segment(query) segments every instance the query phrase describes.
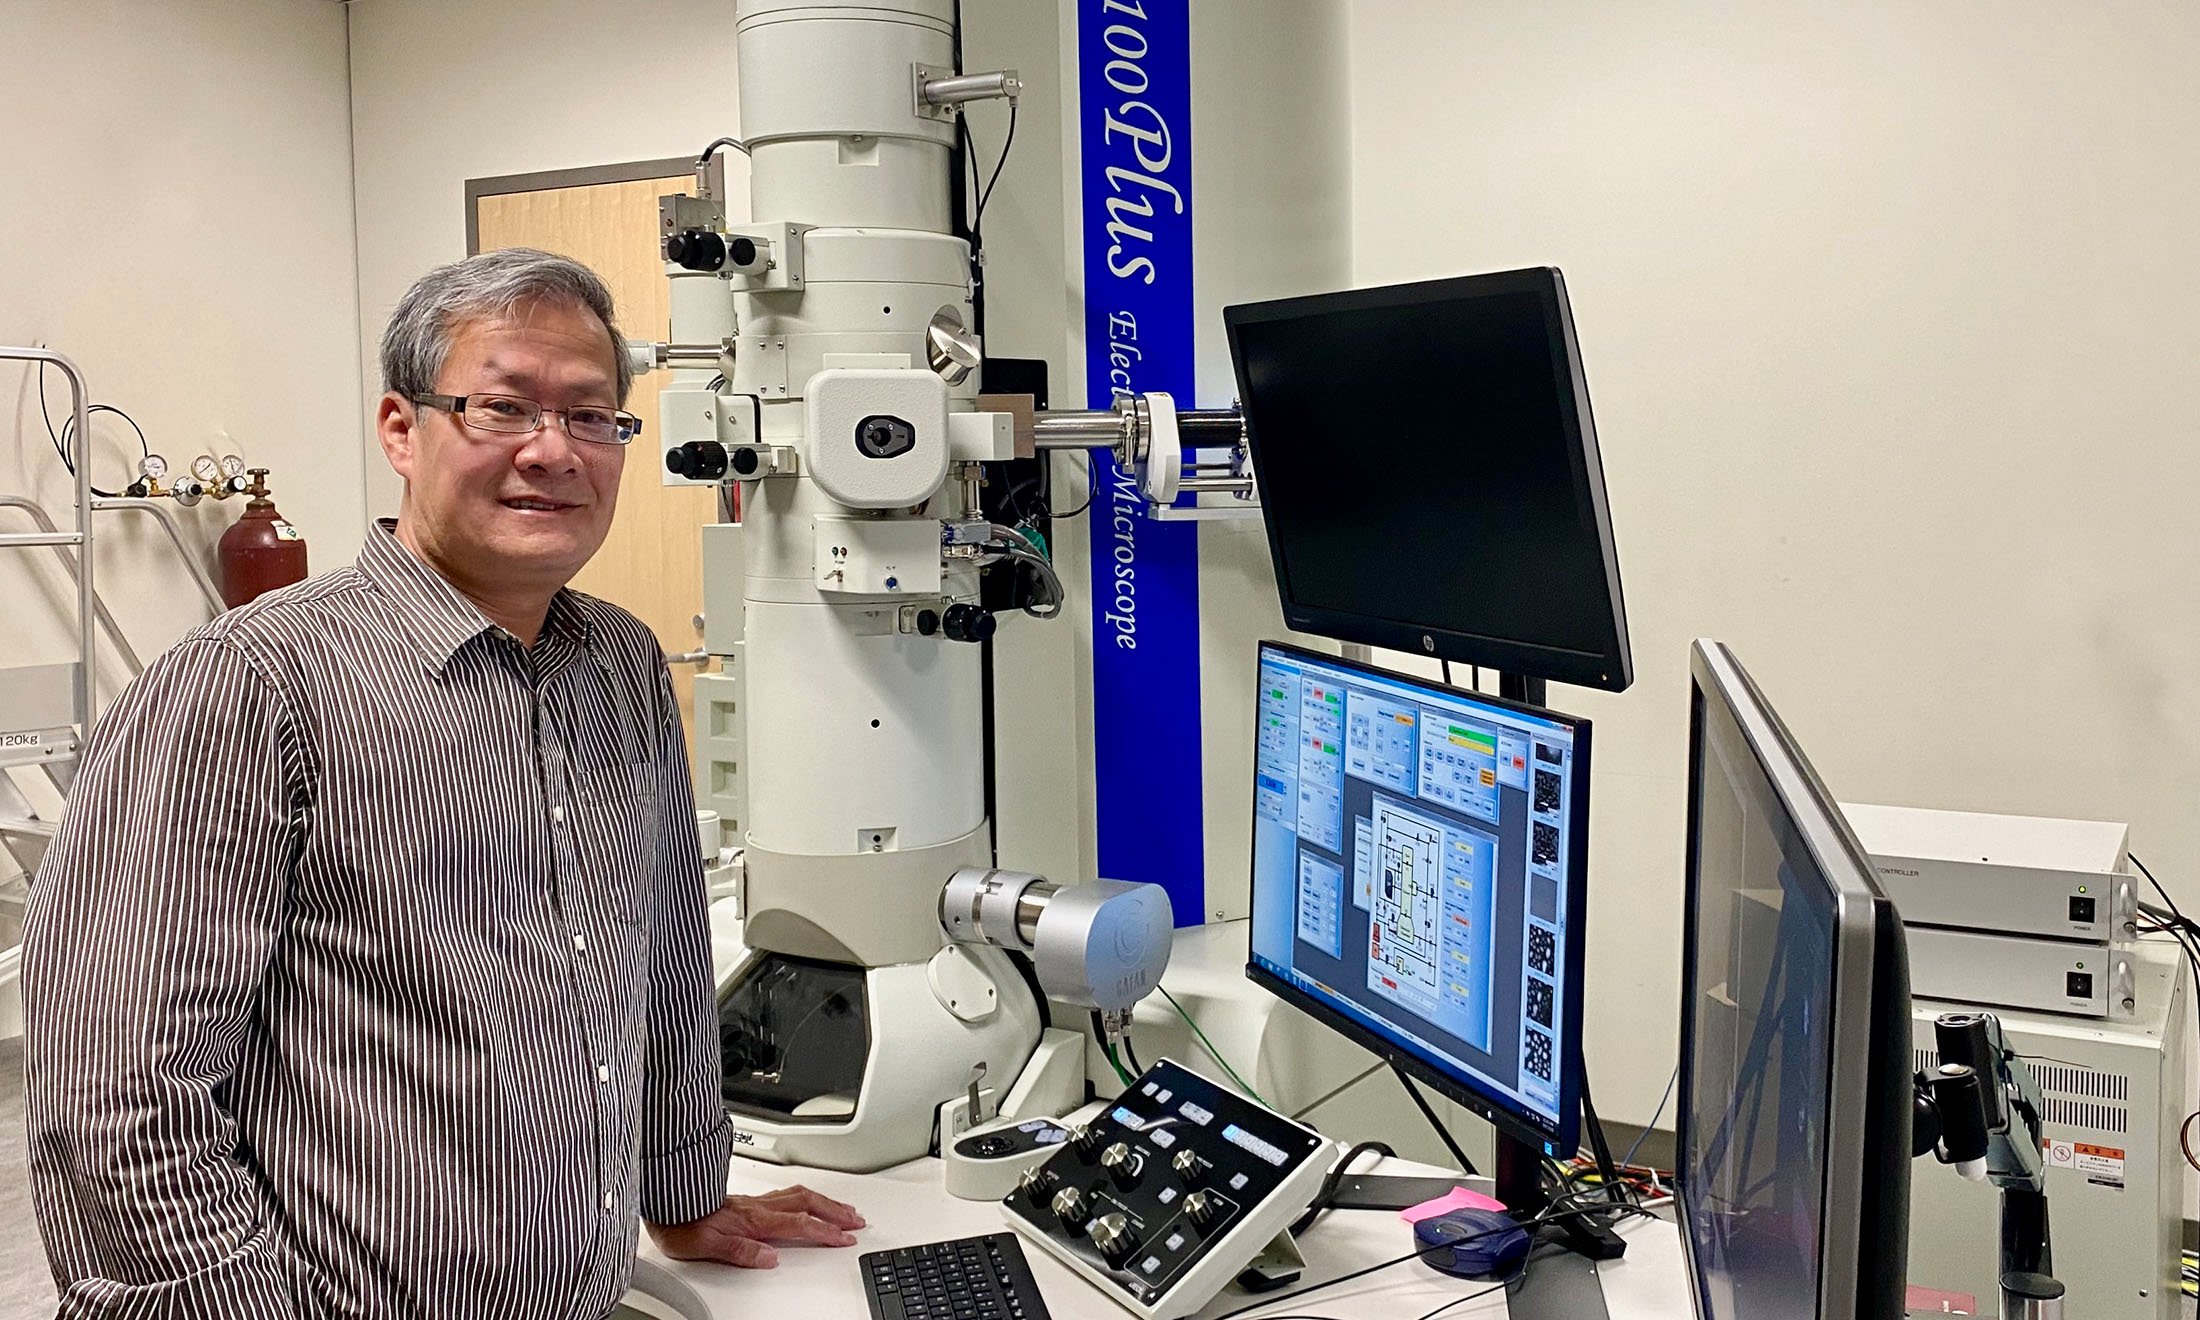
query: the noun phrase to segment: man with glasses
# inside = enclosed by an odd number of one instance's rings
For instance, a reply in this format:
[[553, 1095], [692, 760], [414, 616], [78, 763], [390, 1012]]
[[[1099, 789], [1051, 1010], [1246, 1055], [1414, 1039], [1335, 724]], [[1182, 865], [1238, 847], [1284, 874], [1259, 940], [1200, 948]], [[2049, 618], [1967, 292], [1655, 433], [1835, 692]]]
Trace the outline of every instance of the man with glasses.
[[33, 889], [22, 952], [34, 1199], [66, 1315], [603, 1317], [626, 1288], [641, 1219], [668, 1255], [768, 1267], [774, 1241], [848, 1245], [863, 1221], [851, 1208], [797, 1187], [755, 1198], [725, 1196], [728, 1159], [704, 891], [681, 722], [658, 645], [638, 619], [564, 586], [604, 542], [637, 418], [622, 410], [632, 380], [606, 287], [575, 261], [514, 248], [432, 270], [401, 299], [382, 341], [377, 436], [406, 487], [397, 519], [373, 526], [357, 562], [234, 610], [183, 639], [123, 693], [91, 734], [69, 807]]

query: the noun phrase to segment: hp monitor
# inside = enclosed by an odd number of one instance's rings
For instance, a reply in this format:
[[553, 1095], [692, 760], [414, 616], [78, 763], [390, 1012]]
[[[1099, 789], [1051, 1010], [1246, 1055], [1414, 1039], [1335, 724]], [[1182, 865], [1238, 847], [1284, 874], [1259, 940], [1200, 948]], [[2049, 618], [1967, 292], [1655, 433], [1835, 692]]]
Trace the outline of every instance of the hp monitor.
[[1577, 1148], [1590, 731], [1587, 721], [1275, 643], [1259, 647], [1250, 979], [1494, 1123], [1503, 1135], [1540, 1155], [1569, 1158]]
[[1510, 674], [1620, 691], [1633, 679], [1620, 580], [1589, 398], [1563, 280], [1556, 269], [1538, 268], [1227, 307], [1225, 314], [1247, 439], [1287, 624], [1302, 631], [1498, 669]]
[[1694, 651], [1678, 1136], [1678, 1204], [1698, 1320], [1898, 1320], [1903, 1315], [1913, 1086], [1907, 962], [1898, 915], [1878, 889], [1867, 857], [1786, 728], [1726, 646], [1699, 640]]

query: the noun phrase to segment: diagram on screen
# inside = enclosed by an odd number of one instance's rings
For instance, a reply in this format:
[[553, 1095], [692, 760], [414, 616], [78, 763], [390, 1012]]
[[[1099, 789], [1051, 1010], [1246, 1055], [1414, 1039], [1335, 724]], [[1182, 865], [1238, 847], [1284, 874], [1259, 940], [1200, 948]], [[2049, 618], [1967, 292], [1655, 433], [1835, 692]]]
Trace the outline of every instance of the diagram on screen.
[[1432, 1006], [1439, 995], [1439, 963], [1441, 948], [1443, 834], [1438, 826], [1402, 812], [1387, 810], [1377, 812], [1370, 931], [1370, 988], [1412, 1004]]

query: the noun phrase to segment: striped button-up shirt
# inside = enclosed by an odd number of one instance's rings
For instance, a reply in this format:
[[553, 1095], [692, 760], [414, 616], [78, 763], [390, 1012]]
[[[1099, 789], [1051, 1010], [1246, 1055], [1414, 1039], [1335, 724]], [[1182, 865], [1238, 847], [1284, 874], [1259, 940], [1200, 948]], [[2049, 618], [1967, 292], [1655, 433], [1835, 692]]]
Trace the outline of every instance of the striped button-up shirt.
[[721, 1204], [728, 1165], [702, 873], [681, 726], [658, 645], [636, 618], [588, 596], [559, 592], [537, 644], [524, 647], [378, 525], [354, 567], [309, 579], [189, 634], [128, 687], [92, 732], [64, 820], [33, 886], [24, 945], [28, 1108], [35, 1203], [66, 1316], [602, 1317], [627, 1286], [641, 1217], [676, 1224]]

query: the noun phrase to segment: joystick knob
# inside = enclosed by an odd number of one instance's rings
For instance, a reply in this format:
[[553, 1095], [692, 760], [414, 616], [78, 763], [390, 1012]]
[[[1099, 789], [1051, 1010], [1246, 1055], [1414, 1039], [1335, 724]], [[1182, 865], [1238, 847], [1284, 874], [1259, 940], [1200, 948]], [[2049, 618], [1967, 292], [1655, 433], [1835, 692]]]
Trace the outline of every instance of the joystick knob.
[[1104, 1135], [1097, 1127], [1088, 1125], [1080, 1127], [1073, 1132], [1071, 1142], [1078, 1154], [1089, 1163], [1100, 1148]]
[[1226, 1207], [1220, 1197], [1207, 1190], [1200, 1190], [1192, 1193], [1184, 1199], [1184, 1211], [1191, 1223], [1197, 1228], [1204, 1230], [1219, 1221]]
[[1118, 1265], [1131, 1254], [1135, 1246], [1128, 1216], [1124, 1212], [1116, 1211], [1095, 1220], [1089, 1228], [1090, 1239], [1110, 1265]]
[[1188, 1187], [1197, 1187], [1203, 1179], [1205, 1167], [1195, 1152], [1189, 1148], [1178, 1152], [1171, 1161], [1171, 1168], [1178, 1179]]
[[1043, 1167], [1035, 1167], [1025, 1172], [1019, 1181], [1018, 1190], [1032, 1206], [1045, 1206], [1059, 1179], [1054, 1173]]
[[1082, 1234], [1089, 1205], [1084, 1192], [1074, 1187], [1066, 1187], [1056, 1193], [1050, 1206], [1064, 1231], [1072, 1237]]
[[1130, 1144], [1118, 1141], [1107, 1148], [1100, 1160], [1102, 1166], [1119, 1186], [1127, 1188], [1138, 1182], [1138, 1169], [1136, 1157]]

